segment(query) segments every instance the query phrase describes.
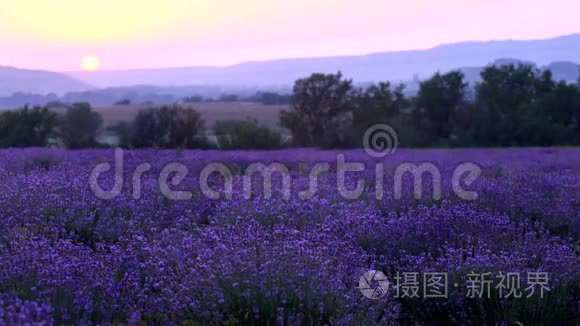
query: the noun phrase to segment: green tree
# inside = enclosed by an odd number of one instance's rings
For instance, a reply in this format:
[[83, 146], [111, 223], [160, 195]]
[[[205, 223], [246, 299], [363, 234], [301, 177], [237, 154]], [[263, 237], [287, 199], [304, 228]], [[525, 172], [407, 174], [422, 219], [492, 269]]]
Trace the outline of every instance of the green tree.
[[57, 118], [55, 113], [50, 111], [46, 108], [38, 107], [30, 108], [27, 106], [18, 110], [3, 112], [0, 116], [0, 147], [43, 147], [48, 145], [49, 138], [53, 133], [56, 126]]
[[88, 103], [76, 103], [67, 109], [66, 114], [60, 119], [60, 136], [62, 141], [67, 148], [76, 149], [80, 148], [93, 147], [97, 145], [96, 138], [97, 134], [101, 127], [103, 121], [101, 116], [98, 112], [94, 112]]
[[350, 130], [344, 130], [345, 127], [350, 128], [351, 123], [352, 97], [353, 89], [351, 80], [344, 80], [340, 72], [336, 74], [313, 74], [308, 78], [296, 80], [293, 90], [291, 110], [281, 112], [280, 117], [281, 125], [291, 131], [294, 144], [301, 146], [314, 146], [325, 147], [340, 146], [349, 141]]
[[137, 147], [186, 148], [200, 148], [207, 147], [207, 142], [204, 133], [204, 122], [201, 117], [200, 113], [192, 109], [173, 105], [140, 111], [134, 120], [132, 126], [132, 146]]
[[544, 93], [538, 104], [543, 108], [542, 113], [550, 117], [552, 121], [565, 125], [574, 124], [580, 110], [580, 90], [578, 86], [561, 81], [556, 84], [555, 85], [550, 92]]
[[533, 145], [538, 146], [569, 145], [578, 144], [579, 139], [577, 129], [578, 126], [576, 118], [580, 110], [580, 91], [576, 85], [571, 85], [564, 82], [559, 82], [552, 87], [550, 91], [543, 92], [532, 102], [526, 106], [520, 118], [521, 124], [517, 131], [516, 138], [518, 144], [528, 146]]
[[291, 103], [290, 102], [290, 96], [288, 95], [281, 95], [275, 92], [261, 92], [257, 94], [256, 95], [256, 96], [261, 103], [265, 105], [287, 104]]
[[454, 130], [454, 119], [464, 103], [467, 85], [464, 81], [464, 74], [458, 71], [453, 71], [445, 74], [437, 73], [431, 78], [420, 83], [420, 88], [417, 96], [415, 100], [414, 119], [417, 129], [422, 131], [425, 137], [423, 141], [431, 143], [434, 142], [447, 141]]
[[479, 114], [477, 118], [479, 122], [476, 136], [479, 144], [489, 146], [493, 145], [506, 146], [521, 145], [530, 142], [525, 138], [527, 133], [522, 133], [523, 118], [529, 119], [541, 113], [534, 104], [543, 94], [551, 92], [555, 86], [549, 71], [541, 73], [530, 65], [507, 65], [498, 67], [492, 66], [485, 69], [482, 73], [482, 82], [476, 86], [477, 103]]
[[358, 89], [353, 96], [353, 132], [354, 142], [360, 145], [365, 132], [371, 126], [382, 123], [393, 125], [396, 119], [408, 104], [408, 102], [403, 93], [404, 85], [399, 85], [393, 89], [390, 83], [381, 82], [375, 85], [374, 84], [366, 88]]

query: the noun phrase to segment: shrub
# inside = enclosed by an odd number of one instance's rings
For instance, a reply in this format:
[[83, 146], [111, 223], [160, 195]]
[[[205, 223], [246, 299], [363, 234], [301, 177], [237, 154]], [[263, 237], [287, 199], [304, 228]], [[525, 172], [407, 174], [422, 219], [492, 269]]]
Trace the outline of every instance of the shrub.
[[46, 108], [37, 107], [31, 108], [25, 107], [19, 110], [3, 112], [0, 116], [0, 147], [43, 147], [48, 145], [50, 135], [52, 134], [56, 125], [56, 114], [50, 111]]
[[139, 112], [132, 124], [132, 133], [131, 142], [134, 147], [150, 147], [173, 148], [181, 147], [184, 148], [205, 148], [208, 146], [207, 141], [204, 135], [204, 122], [201, 118], [200, 113], [192, 109], [175, 106], [150, 109]]
[[243, 121], [220, 121], [215, 124], [214, 130], [217, 137], [218, 147], [221, 149], [274, 149], [283, 147], [282, 138], [280, 134], [271, 130], [264, 126], [260, 126], [256, 120], [247, 119]]
[[66, 113], [60, 121], [60, 136], [62, 141], [67, 148], [76, 149], [80, 148], [93, 147], [97, 146], [96, 137], [98, 132], [102, 125], [102, 118], [99, 113], [92, 111], [91, 106], [87, 103], [76, 103], [67, 109]]

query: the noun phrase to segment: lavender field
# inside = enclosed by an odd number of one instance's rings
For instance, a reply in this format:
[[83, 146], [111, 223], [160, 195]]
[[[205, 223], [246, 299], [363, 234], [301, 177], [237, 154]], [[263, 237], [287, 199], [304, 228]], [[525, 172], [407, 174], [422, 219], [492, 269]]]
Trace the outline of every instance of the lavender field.
[[[0, 324], [154, 324], [158, 325], [239, 324], [291, 325], [302, 324], [507, 324], [517, 322], [525, 324], [562, 325], [578, 323], [580, 299], [580, 266], [574, 244], [580, 239], [580, 150], [571, 149], [453, 150], [401, 150], [380, 160], [384, 165], [383, 197], [378, 199], [374, 168], [379, 161], [360, 151], [287, 150], [268, 152], [243, 152], [148, 150], [124, 152], [122, 192], [108, 200], [97, 198], [89, 184], [89, 173], [102, 162], [114, 163], [114, 150], [87, 150], [16, 149], [0, 151]], [[432, 199], [433, 183], [426, 176], [423, 199], [413, 198], [413, 177], [405, 175], [401, 200], [394, 199], [394, 171], [399, 164], [431, 162], [441, 171], [441, 200]], [[280, 191], [283, 179], [274, 174], [272, 198], [262, 198], [260, 177], [253, 178], [251, 199], [243, 197], [242, 173], [253, 162], [285, 164], [291, 175], [290, 197], [285, 199]], [[200, 189], [199, 176], [206, 163], [224, 163], [233, 173], [233, 198], [208, 199]], [[344, 199], [336, 188], [336, 156], [342, 152], [349, 162], [365, 162], [366, 171], [347, 174], [347, 188], [354, 188], [358, 180], [366, 180], [364, 195], [356, 199]], [[475, 200], [460, 199], [452, 190], [451, 176], [456, 166], [467, 161], [479, 165], [482, 173], [471, 185], [463, 187], [478, 194]], [[174, 162], [184, 164], [190, 172], [180, 182], [168, 183], [172, 190], [191, 191], [191, 199], [170, 200], [160, 192], [159, 177], [164, 165]], [[361, 277], [370, 270], [380, 271], [390, 280], [387, 292], [370, 298], [362, 294]], [[444, 297], [428, 296], [424, 286], [425, 273], [439, 273], [447, 277], [448, 288]], [[332, 168], [318, 177], [317, 193], [310, 199], [300, 198], [299, 192], [309, 188], [309, 170], [315, 163], [328, 162]], [[133, 171], [142, 163], [151, 163], [151, 170], [143, 174], [139, 195], [133, 190]], [[489, 274], [489, 290], [474, 291], [473, 274]], [[104, 190], [114, 187], [114, 168], [100, 175], [98, 182]], [[216, 173], [208, 177], [211, 189], [224, 192], [224, 178]], [[499, 281], [506, 274], [521, 275], [521, 279], [512, 278], [512, 287], [501, 287]], [[547, 275], [549, 282], [533, 283], [530, 275]]]

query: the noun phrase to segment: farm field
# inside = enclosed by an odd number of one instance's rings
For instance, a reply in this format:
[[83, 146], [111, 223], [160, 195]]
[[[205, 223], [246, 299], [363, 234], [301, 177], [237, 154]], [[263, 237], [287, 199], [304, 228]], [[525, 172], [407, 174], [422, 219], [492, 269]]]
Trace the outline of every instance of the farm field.
[[[113, 150], [12, 149], [0, 151], [0, 172], [0, 324], [106, 323], [189, 325], [213, 323], [322, 324], [371, 324], [460, 323], [467, 320], [481, 324], [519, 323], [572, 324], [578, 321], [580, 267], [575, 246], [580, 236], [580, 149], [449, 150], [400, 150], [380, 161], [361, 151], [282, 150], [273, 152], [140, 150], [123, 151], [123, 181], [118, 193], [105, 198], [96, 194], [89, 181], [91, 172], [100, 163], [116, 164]], [[400, 164], [430, 162], [441, 172], [441, 200], [429, 197], [435, 187], [426, 176], [423, 199], [413, 199], [413, 177], [404, 176], [400, 199], [395, 199], [395, 171]], [[250, 199], [244, 197], [242, 173], [254, 162], [283, 164], [290, 173], [289, 197], [284, 197], [282, 178], [274, 173], [271, 198], [264, 198], [262, 180], [258, 176], [252, 179]], [[346, 174], [346, 188], [353, 190], [358, 180], [366, 180], [365, 190], [357, 199], [344, 199], [337, 185], [337, 157], [341, 153], [350, 162], [363, 162], [365, 171]], [[468, 161], [482, 168], [479, 177], [464, 189], [477, 192], [477, 198], [462, 199], [451, 184], [453, 170]], [[232, 199], [228, 199], [223, 177], [216, 173], [208, 175], [207, 185], [220, 199], [210, 199], [204, 192], [201, 172], [208, 163], [222, 163], [232, 174]], [[168, 195], [158, 181], [168, 163], [181, 163], [188, 169], [178, 182], [168, 173], [168, 187], [173, 191], [191, 192], [179, 200]], [[426, 296], [427, 273], [447, 275], [446, 297]], [[384, 292], [369, 292], [362, 286], [369, 271], [382, 272], [390, 282]], [[330, 163], [330, 170], [317, 176], [317, 191], [308, 199], [299, 194], [309, 188], [309, 170], [317, 163]], [[473, 292], [473, 273], [487, 274], [494, 282], [489, 291]], [[114, 167], [96, 177], [98, 187], [109, 191], [115, 183]], [[504, 275], [521, 275], [521, 283], [511, 292], [496, 283]], [[151, 163], [151, 170], [143, 174], [140, 186], [132, 183], [133, 172], [143, 163]], [[380, 199], [375, 166], [384, 163], [383, 195]], [[416, 284], [411, 277], [404, 284], [396, 281], [402, 275], [418, 275]], [[112, 114], [107, 120], [124, 119]], [[538, 275], [549, 278], [539, 283]]]
[[[282, 128], [279, 125], [279, 112], [289, 107], [285, 105], [264, 105], [260, 103], [244, 102], [201, 102], [189, 105], [185, 104], [184, 107], [193, 108], [201, 113], [202, 117], [206, 122], [206, 127], [211, 128], [216, 121], [231, 120], [243, 120], [247, 118], [255, 119], [272, 129], [282, 132]], [[155, 107], [159, 107], [159, 105], [132, 105], [128, 106], [121, 106], [99, 107], [93, 109], [103, 116], [104, 127], [113, 125], [118, 122], [123, 121], [131, 122], [140, 110]]]

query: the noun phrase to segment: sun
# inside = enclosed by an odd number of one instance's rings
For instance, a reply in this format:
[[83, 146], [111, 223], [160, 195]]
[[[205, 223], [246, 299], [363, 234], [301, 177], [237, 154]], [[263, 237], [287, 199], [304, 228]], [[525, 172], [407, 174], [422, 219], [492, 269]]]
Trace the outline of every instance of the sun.
[[95, 56], [91, 55], [87, 56], [82, 59], [82, 66], [83, 70], [88, 71], [98, 71], [101, 65], [99, 58]]

